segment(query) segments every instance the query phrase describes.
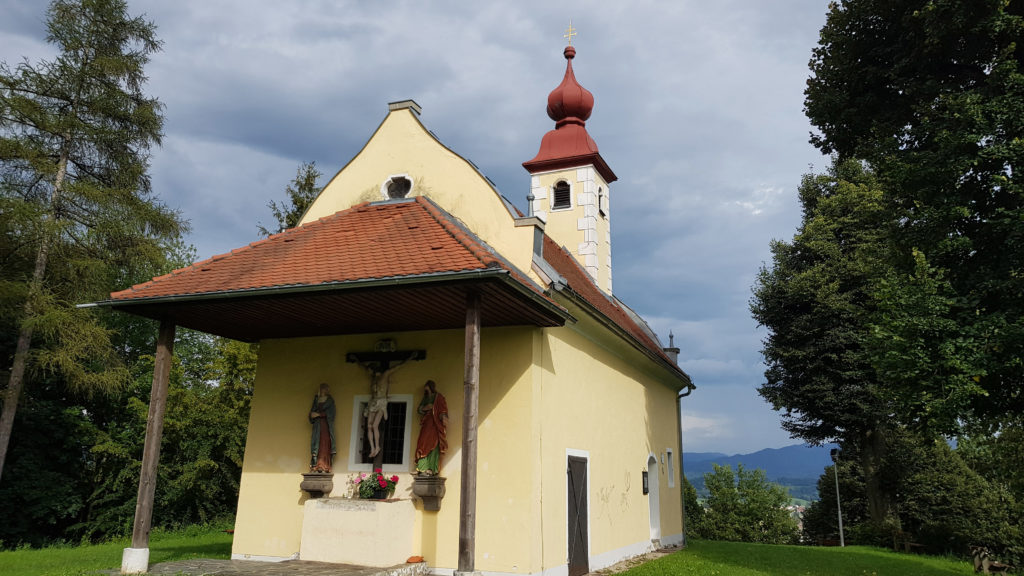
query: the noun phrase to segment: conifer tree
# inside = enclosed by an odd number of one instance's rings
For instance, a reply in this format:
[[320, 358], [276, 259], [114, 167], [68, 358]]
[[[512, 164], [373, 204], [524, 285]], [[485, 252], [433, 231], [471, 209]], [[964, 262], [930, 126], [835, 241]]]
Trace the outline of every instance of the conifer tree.
[[4, 361], [10, 368], [0, 421], [0, 475], [3, 469], [18, 401], [27, 376], [40, 371], [60, 376], [65, 384], [84, 391], [115, 388], [128, 379], [105, 330], [92, 314], [75, 308], [75, 304], [101, 298], [135, 269], [162, 259], [164, 242], [179, 236], [185, 227], [179, 216], [154, 199], [147, 173], [150, 148], [160, 142], [162, 123], [161, 104], [143, 92], [144, 68], [151, 54], [160, 49], [153, 24], [140, 17], [129, 17], [124, 0], [54, 0], [47, 11], [47, 39], [58, 51], [54, 60], [0, 66], [0, 211], [0, 243], [0, 297], [6, 310], [17, 310], [4, 326], [14, 332], [3, 334]]
[[286, 188], [288, 203], [272, 201], [268, 204], [277, 223], [277, 228], [273, 230], [259, 225], [259, 233], [265, 237], [298, 226], [299, 222], [306, 211], [321, 191], [318, 181], [322, 174], [316, 167], [315, 162], [304, 162], [299, 166], [295, 177]]

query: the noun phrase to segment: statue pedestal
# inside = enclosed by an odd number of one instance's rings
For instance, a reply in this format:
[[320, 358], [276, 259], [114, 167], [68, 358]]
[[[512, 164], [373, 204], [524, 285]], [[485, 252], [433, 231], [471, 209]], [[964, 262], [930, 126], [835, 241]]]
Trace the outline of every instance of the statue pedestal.
[[341, 498], [319, 498], [305, 501], [300, 548], [300, 560], [350, 564], [377, 567], [387, 567], [403, 564], [413, 553], [413, 531], [415, 508], [411, 500], [357, 500]]
[[333, 489], [333, 473], [303, 473], [303, 480], [300, 484], [300, 489], [308, 492], [311, 498], [316, 499], [330, 494]]
[[425, 511], [439, 511], [440, 507], [440, 503], [446, 492], [445, 484], [446, 478], [438, 476], [419, 475], [415, 477], [412, 489], [413, 494], [422, 500]]

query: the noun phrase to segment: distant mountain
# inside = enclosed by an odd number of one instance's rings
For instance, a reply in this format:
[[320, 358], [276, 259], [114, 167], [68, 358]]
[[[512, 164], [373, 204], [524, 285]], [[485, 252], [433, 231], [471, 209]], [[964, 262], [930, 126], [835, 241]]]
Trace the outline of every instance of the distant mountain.
[[728, 465], [735, 469], [738, 464], [742, 463], [745, 469], [764, 469], [769, 480], [801, 478], [818, 478], [824, 471], [825, 467], [831, 465], [830, 451], [835, 445], [817, 447], [804, 444], [798, 444], [776, 449], [770, 448], [751, 453], [728, 456], [718, 453], [683, 453], [684, 474], [689, 478], [702, 477], [704, 473], [713, 471], [713, 464]]
[[792, 496], [810, 500], [817, 497], [816, 483], [826, 466], [831, 465], [830, 449], [837, 445], [828, 445], [817, 447], [804, 444], [797, 444], [777, 449], [765, 449], [749, 454], [739, 454], [730, 456], [720, 453], [684, 453], [683, 460], [684, 474], [703, 496], [705, 492], [703, 478], [704, 474], [713, 471], [713, 463], [721, 466], [730, 465], [735, 471], [739, 463], [747, 470], [760, 469], [765, 471], [767, 479], [788, 486]]
[[683, 460], [684, 464], [684, 468], [689, 466], [690, 462], [698, 462], [729, 457], [729, 455], [718, 452], [702, 452], [690, 453], [684, 452]]

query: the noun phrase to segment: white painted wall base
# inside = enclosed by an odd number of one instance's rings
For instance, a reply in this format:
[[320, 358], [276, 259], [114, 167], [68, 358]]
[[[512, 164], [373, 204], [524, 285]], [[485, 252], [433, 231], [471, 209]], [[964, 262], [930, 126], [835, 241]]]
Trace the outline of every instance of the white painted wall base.
[[121, 570], [121, 574], [135, 574], [146, 573], [148, 570], [149, 552], [149, 548], [125, 548], [123, 551]]
[[663, 537], [661, 541], [664, 548], [665, 547], [678, 546], [683, 544], [684, 538], [682, 533], [671, 535]]
[[568, 576], [568, 567], [566, 563], [561, 565], [545, 569], [540, 574], [540, 576]]
[[654, 544], [649, 540], [645, 540], [621, 548], [590, 556], [589, 563], [590, 572], [602, 569], [624, 560], [638, 556], [654, 550]]

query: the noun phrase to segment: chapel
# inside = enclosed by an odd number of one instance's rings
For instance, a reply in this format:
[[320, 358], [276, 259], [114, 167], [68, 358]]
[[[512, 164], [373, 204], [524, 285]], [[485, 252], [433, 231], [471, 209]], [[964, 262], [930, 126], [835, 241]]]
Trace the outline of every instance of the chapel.
[[[263, 561], [308, 560], [387, 567], [421, 556], [420, 572], [577, 576], [659, 547], [683, 544], [680, 402], [695, 386], [677, 364], [678, 348], [665, 347], [643, 319], [614, 295], [612, 288], [612, 185], [618, 180], [585, 127], [596, 102], [574, 75], [575, 48], [569, 45], [562, 82], [547, 96], [547, 113], [555, 125], [541, 137], [537, 155], [522, 164], [528, 209], [524, 215], [467, 159], [447, 147], [423, 124], [421, 107], [411, 100], [396, 101], [363, 147], [325, 186], [296, 227], [115, 293], [101, 305], [161, 322], [151, 410], [132, 548], [126, 550], [124, 573], [148, 559], [148, 532], [159, 447], [160, 385], [164, 387], [176, 326], [260, 344], [238, 505], [232, 558]], [[395, 483], [393, 491], [360, 498], [360, 481], [378, 474]]]

